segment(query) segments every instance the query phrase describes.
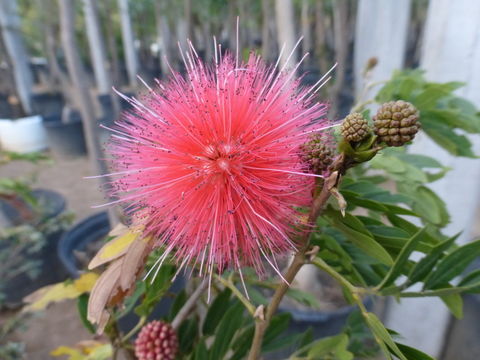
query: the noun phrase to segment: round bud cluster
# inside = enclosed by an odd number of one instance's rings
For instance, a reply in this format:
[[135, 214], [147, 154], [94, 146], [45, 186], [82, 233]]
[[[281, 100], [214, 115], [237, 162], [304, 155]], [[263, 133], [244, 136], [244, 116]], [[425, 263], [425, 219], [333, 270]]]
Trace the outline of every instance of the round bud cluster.
[[351, 113], [344, 119], [341, 125], [341, 133], [344, 139], [349, 142], [359, 142], [366, 138], [370, 131], [367, 120], [359, 113]]
[[385, 143], [389, 146], [401, 146], [413, 139], [420, 127], [418, 120], [419, 116], [419, 112], [411, 103], [400, 100], [396, 101], [388, 102], [382, 105], [375, 116], [373, 117], [375, 134], [378, 135], [378, 140]]
[[170, 324], [156, 320], [149, 323], [142, 328], [135, 342], [135, 355], [140, 360], [174, 360], [178, 351], [178, 339], [174, 330]]
[[325, 134], [319, 133], [313, 135], [308, 142], [304, 143], [302, 147], [302, 159], [308, 166], [310, 171], [316, 174], [321, 174], [329, 169], [327, 168], [332, 164], [334, 155], [333, 136], [330, 134]]

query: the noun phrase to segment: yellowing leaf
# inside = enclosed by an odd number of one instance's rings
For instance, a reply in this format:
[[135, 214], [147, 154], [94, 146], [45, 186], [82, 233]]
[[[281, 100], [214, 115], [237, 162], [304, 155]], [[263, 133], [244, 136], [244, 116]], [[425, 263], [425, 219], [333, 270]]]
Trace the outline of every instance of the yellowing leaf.
[[93, 287], [99, 275], [92, 273], [85, 273], [80, 276], [80, 278], [72, 282], [64, 282], [51, 285], [42, 288], [24, 298], [24, 301], [29, 304], [24, 309], [24, 311], [36, 311], [45, 309], [50, 303], [62, 301], [68, 299], [72, 299], [76, 298], [82, 294], [90, 291]]
[[112, 240], [107, 243], [102, 247], [91, 261], [88, 267], [90, 270], [120, 257], [126, 253], [128, 249], [131, 244], [140, 234], [139, 232], [133, 231], [127, 229], [128, 231], [122, 235]]
[[96, 341], [89, 340], [87, 341], [82, 341], [77, 344], [73, 347], [63, 346], [58, 347], [49, 354], [56, 357], [64, 356], [68, 356], [68, 360], [105, 360], [110, 359], [113, 353], [112, 345]]
[[106, 360], [111, 358], [113, 354], [113, 349], [111, 345], [109, 344], [104, 344], [102, 345], [96, 346], [89, 354], [87, 358], [87, 360]]
[[79, 278], [75, 280], [73, 286], [81, 293], [90, 292], [94, 286], [99, 276], [98, 274], [91, 272], [87, 272], [89, 273], [82, 274]]
[[61, 346], [50, 352], [50, 354], [55, 357], [66, 356], [68, 356], [68, 360], [84, 360], [85, 356], [77, 349], [65, 346]]

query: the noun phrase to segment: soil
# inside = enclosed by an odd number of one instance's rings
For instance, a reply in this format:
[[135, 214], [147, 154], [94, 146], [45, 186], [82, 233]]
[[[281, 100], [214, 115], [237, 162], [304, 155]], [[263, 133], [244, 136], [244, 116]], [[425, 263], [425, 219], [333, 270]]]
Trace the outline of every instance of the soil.
[[[15, 162], [2, 166], [0, 170], [2, 177], [20, 177], [34, 180], [31, 185], [36, 188], [52, 189], [63, 195], [67, 201], [67, 209], [75, 213], [75, 221], [79, 221], [100, 210], [90, 208], [93, 205], [100, 204], [105, 201], [99, 188], [97, 180], [88, 180], [83, 178], [93, 174], [87, 158], [81, 157], [68, 160], [56, 160], [52, 163], [31, 164], [24, 162]], [[18, 331], [12, 336], [12, 340], [24, 342], [26, 346], [26, 359], [39, 360], [53, 359], [49, 352], [62, 345], [72, 346], [81, 340], [91, 339], [92, 335], [86, 331], [78, 318], [75, 301], [67, 301], [60, 303], [52, 304], [46, 311], [26, 321], [26, 330]], [[15, 315], [12, 311], [5, 311], [0, 314], [0, 327], [3, 322]]]

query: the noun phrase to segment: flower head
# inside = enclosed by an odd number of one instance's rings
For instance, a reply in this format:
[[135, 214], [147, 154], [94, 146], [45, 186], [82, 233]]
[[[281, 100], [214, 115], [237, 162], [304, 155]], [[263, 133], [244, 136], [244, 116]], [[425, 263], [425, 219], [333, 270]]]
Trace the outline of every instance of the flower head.
[[187, 72], [185, 78], [175, 72], [169, 82], [152, 89], [139, 102], [136, 98], [128, 99], [134, 108], [117, 123], [109, 148], [116, 172], [112, 174], [114, 194], [121, 201], [127, 202], [136, 222], [142, 223], [146, 234], [158, 240], [156, 244], [165, 250], [157, 265], [158, 267], [169, 254], [182, 266], [194, 263], [200, 264], [200, 273], [250, 265], [262, 272], [262, 257], [272, 264], [271, 256], [295, 247], [293, 225], [299, 222], [298, 207], [309, 205], [314, 174], [309, 174], [300, 158], [300, 148], [310, 134], [329, 125], [325, 119], [326, 105], [313, 101], [320, 82], [309, 88], [301, 88], [294, 72], [267, 66], [260, 58], [252, 54], [247, 62], [239, 64], [231, 55], [217, 56], [213, 67], [204, 66], [192, 47], [186, 58]]
[[175, 359], [178, 349], [178, 339], [176, 334], [171, 325], [162, 321], [155, 320], [142, 327], [135, 342], [135, 355], [140, 360], [155, 360], [159, 359], [166, 360], [171, 360]]

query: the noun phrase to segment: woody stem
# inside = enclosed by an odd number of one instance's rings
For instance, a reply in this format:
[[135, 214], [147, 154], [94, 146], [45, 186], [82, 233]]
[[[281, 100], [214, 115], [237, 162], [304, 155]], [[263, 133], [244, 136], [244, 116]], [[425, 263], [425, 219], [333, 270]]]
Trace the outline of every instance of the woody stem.
[[316, 220], [324, 208], [331, 194], [330, 190], [336, 185], [338, 178], [338, 173], [334, 172], [330, 177], [326, 179], [325, 183], [319, 195], [314, 200], [309, 215], [308, 222], [309, 228], [304, 232], [302, 240], [302, 245], [295, 255], [291, 263], [284, 276], [286, 281], [281, 281], [276, 289], [271, 301], [267, 306], [264, 313], [256, 317], [255, 331], [254, 336], [248, 357], [248, 360], [258, 360], [260, 355], [264, 334], [270, 323], [290, 285], [303, 265], [309, 262], [308, 255], [310, 240], [310, 229], [315, 226]]

